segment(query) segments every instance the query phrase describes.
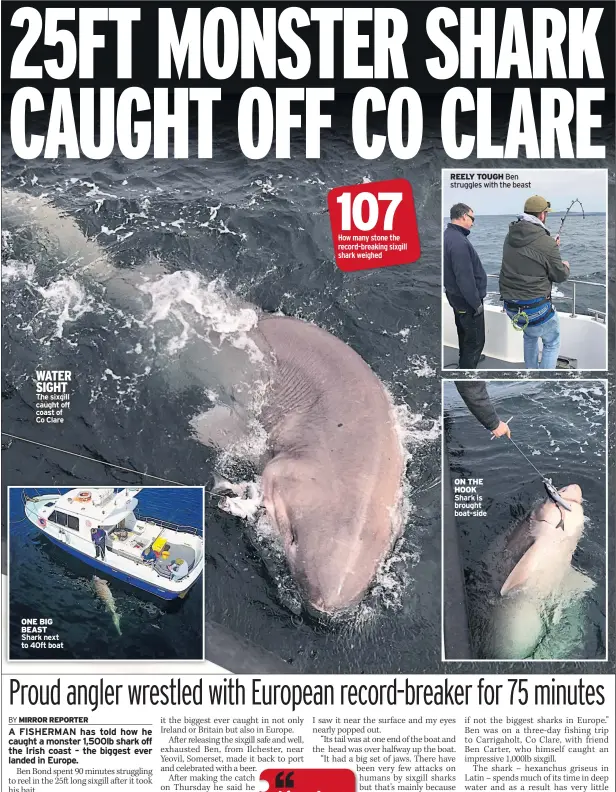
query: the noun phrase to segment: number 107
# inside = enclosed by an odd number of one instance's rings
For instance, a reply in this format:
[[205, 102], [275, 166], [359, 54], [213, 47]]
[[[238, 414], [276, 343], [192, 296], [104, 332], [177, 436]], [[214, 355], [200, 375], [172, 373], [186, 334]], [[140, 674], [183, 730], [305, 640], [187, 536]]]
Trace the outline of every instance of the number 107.
[[[388, 203], [383, 220], [383, 230], [390, 232], [393, 228], [394, 216], [403, 196], [401, 192], [380, 192], [377, 197], [369, 192], [362, 192], [353, 197], [349, 191], [338, 196], [336, 200], [342, 206], [341, 219], [341, 230], [346, 231], [351, 231], [353, 227], [362, 231], [369, 231], [375, 228], [380, 218], [380, 202]], [[363, 219], [365, 203], [368, 208], [368, 215], [366, 220]]]

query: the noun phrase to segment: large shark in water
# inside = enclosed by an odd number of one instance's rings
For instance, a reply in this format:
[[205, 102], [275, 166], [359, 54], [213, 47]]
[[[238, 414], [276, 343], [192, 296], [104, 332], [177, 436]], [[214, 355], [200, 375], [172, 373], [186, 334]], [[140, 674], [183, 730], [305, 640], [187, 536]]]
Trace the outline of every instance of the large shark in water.
[[502, 559], [502, 582], [490, 629], [486, 635], [484, 656], [496, 659], [524, 659], [533, 657], [550, 631], [558, 628], [558, 623], [566, 609], [576, 602], [595, 585], [591, 579], [572, 566], [572, 558], [584, 530], [584, 514], [581, 488], [575, 483], [559, 490], [559, 495], [568, 506], [569, 511], [549, 498], [537, 506], [526, 519], [517, 526], [507, 540]]
[[314, 325], [283, 317], [263, 317], [258, 328], [275, 355], [276, 368], [262, 422], [268, 433], [271, 456], [263, 471], [262, 482], [265, 510], [282, 537], [290, 568], [311, 607], [329, 614], [357, 603], [372, 580], [380, 564], [400, 530], [398, 509], [404, 463], [391, 405], [382, 384], [361, 357], [337, 338]]
[[[328, 332], [312, 324], [292, 318], [261, 313], [252, 306], [244, 306], [237, 311], [253, 354], [247, 357], [244, 343], [224, 344], [227, 328], [207, 325], [192, 350], [191, 367], [208, 389], [213, 381], [231, 383], [232, 398], [220, 401], [192, 424], [200, 441], [223, 448], [255, 421], [265, 430], [267, 448], [260, 461], [262, 500], [269, 524], [282, 543], [288, 564], [306, 604], [318, 612], [332, 614], [358, 604], [402, 529], [401, 498], [405, 456], [396, 429], [392, 406], [383, 385], [360, 355]], [[190, 280], [194, 273], [167, 274], [157, 261], [132, 269], [117, 269], [96, 242], [85, 238], [75, 221], [44, 200], [20, 193], [3, 190], [3, 211], [17, 220], [42, 227], [47, 242], [57, 245], [63, 256], [72, 255], [80, 271], [104, 284], [108, 299], [121, 302], [143, 300], [143, 283], [147, 284], [149, 294], [163, 306], [171, 290]], [[210, 319], [195, 301], [192, 317], [204, 324]], [[251, 379], [265, 385], [257, 400], [247, 383]], [[147, 320], [155, 322], [168, 313], [154, 305]], [[243, 504], [236, 504], [235, 513], [245, 516]]]
[[104, 604], [111, 615], [113, 623], [117, 631], [118, 635], [121, 635], [120, 620], [120, 616], [117, 611], [115, 605], [115, 601], [111, 592], [108, 581], [94, 576], [93, 579], [93, 583], [94, 591]]
[[[261, 478], [262, 500], [269, 522], [282, 542], [288, 564], [307, 606], [320, 613], [335, 614], [357, 604], [372, 582], [379, 567], [401, 530], [400, 501], [404, 462], [391, 404], [382, 384], [363, 359], [347, 345], [316, 325], [288, 317], [261, 315], [252, 337], [270, 362], [269, 380], [259, 418], [267, 434], [267, 449]], [[240, 420], [236, 411], [215, 408], [194, 425], [203, 442], [224, 445], [225, 431], [233, 439]], [[259, 499], [227, 499], [226, 509], [240, 516], [249, 516], [245, 506], [259, 506]]]

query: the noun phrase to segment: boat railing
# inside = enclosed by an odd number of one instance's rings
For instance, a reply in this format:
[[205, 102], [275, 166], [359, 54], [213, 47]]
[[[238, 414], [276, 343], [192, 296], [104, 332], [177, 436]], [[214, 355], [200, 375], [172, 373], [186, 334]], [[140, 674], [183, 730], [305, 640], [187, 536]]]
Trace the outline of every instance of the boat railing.
[[[572, 285], [573, 289], [571, 298], [565, 295], [553, 296], [553, 301], [562, 300], [571, 300], [571, 310], [570, 317], [575, 319], [579, 315], [576, 311], [577, 291], [577, 286], [592, 286], [601, 288], [606, 291], [607, 287], [605, 283], [578, 280], [574, 279], [568, 279], [565, 283]], [[591, 316], [595, 321], [605, 324], [607, 316], [606, 312], [595, 309], [587, 309], [587, 312], [581, 315]], [[488, 291], [486, 296], [500, 296], [500, 291]], [[500, 275], [494, 274], [488, 274], [486, 278], [493, 279], [498, 279]], [[502, 309], [504, 313], [504, 306]]]
[[188, 533], [196, 535], [199, 535], [199, 531], [195, 527], [186, 525], [179, 525], [160, 519], [135, 513], [136, 518], [144, 522], [150, 523], [155, 525], [163, 530], [172, 530], [179, 533]]

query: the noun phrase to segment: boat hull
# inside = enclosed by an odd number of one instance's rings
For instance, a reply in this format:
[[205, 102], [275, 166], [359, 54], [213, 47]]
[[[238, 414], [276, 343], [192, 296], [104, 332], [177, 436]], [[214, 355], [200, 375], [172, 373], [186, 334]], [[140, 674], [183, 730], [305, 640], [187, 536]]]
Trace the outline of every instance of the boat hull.
[[[561, 338], [560, 345], [560, 356], [577, 362], [572, 366], [578, 370], [605, 370], [607, 366], [607, 326], [589, 316], [580, 314], [574, 317], [565, 312], [558, 311]], [[484, 308], [485, 330], [485, 343], [483, 351], [487, 358], [503, 362], [504, 367], [497, 364], [481, 367], [497, 370], [511, 367], [524, 368], [523, 333], [514, 329], [508, 316], [500, 305], [485, 304]], [[442, 296], [442, 339], [444, 347], [458, 349], [458, 340], [453, 311], [449, 305], [445, 294]]]
[[69, 554], [104, 574], [113, 577], [165, 600], [173, 600], [179, 597], [185, 597], [198, 578], [194, 581], [185, 589], [181, 591], [173, 591], [157, 586], [125, 572], [89, 556], [79, 551], [62, 541], [39, 529], [41, 534], [53, 544]]

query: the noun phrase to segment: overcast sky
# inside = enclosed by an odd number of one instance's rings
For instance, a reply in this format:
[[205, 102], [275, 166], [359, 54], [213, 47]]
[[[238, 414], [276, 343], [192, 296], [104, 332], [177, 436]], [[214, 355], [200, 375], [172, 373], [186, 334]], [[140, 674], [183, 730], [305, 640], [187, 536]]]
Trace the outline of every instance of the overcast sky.
[[[513, 185], [509, 188], [494, 187], [484, 185], [476, 189], [452, 188], [450, 174], [461, 170], [443, 170], [443, 216], [448, 216], [450, 207], [454, 204], [461, 202], [471, 206], [476, 214], [517, 214], [523, 211], [523, 206], [527, 197], [538, 194], [550, 201], [552, 207], [557, 213], [567, 209], [573, 199], [578, 198], [582, 203], [586, 212], [606, 212], [606, 171], [586, 169], [567, 170], [551, 169], [506, 169], [501, 172], [519, 175], [519, 181], [508, 181]], [[469, 169], [463, 171], [475, 175], [473, 179], [456, 181], [456, 184], [468, 184], [482, 181], [476, 177], [480, 173], [498, 173], [495, 169]], [[572, 211], [580, 211], [579, 204], [574, 204]], [[516, 184], [524, 185], [531, 181], [531, 187], [522, 186], [517, 188]]]

